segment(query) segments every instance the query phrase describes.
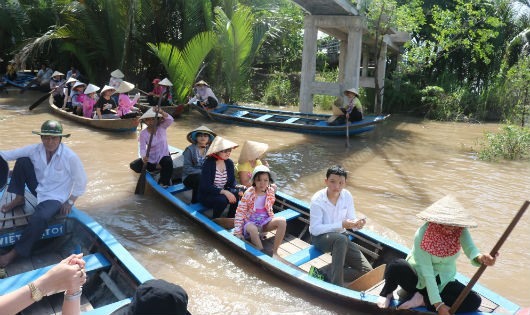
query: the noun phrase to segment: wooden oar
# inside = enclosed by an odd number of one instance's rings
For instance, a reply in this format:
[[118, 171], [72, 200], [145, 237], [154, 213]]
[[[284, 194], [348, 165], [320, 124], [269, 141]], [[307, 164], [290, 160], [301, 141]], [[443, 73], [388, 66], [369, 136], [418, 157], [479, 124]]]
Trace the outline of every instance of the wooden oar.
[[[141, 173], [136, 186], [135, 190], [135, 194], [140, 194], [140, 195], [144, 194], [145, 190], [146, 173], [147, 163], [148, 162], [144, 162], [142, 168]], [[152, 142], [153, 137], [156, 132], [158, 124], [158, 110], [160, 109], [161, 99], [160, 97], [158, 103], [158, 104], [155, 110], [155, 123], [153, 128], [153, 132], [151, 133], [146, 151], [146, 159], [148, 160]]]
[[36, 101], [32, 104], [30, 105], [29, 110], [33, 110], [33, 109], [41, 104], [44, 100], [49, 98], [49, 97], [57, 88], [52, 89], [52, 90], [41, 97]]
[[[513, 219], [496, 244], [491, 251], [490, 254], [493, 258], [496, 256], [499, 250], [510, 234], [530, 204], [530, 201], [526, 200]], [[456, 310], [459, 308], [463, 301], [469, 293], [484, 271], [487, 267], [486, 265], [482, 264], [464, 289], [460, 294], [449, 310], [450, 314], [455, 314]]]
[[349, 121], [347, 117], [346, 120], [346, 146], [348, 149], [350, 145], [349, 140]]

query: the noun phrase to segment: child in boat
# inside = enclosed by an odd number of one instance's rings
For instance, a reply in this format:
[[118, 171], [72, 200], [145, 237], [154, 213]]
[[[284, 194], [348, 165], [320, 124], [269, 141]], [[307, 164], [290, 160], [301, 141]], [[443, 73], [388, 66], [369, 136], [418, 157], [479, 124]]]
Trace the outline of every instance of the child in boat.
[[134, 88], [134, 84], [130, 83], [126, 81], [122, 81], [116, 92], [119, 93], [118, 102], [118, 107], [117, 112], [119, 117], [124, 119], [127, 118], [133, 118], [139, 116], [140, 113], [134, 107], [140, 97], [140, 93], [136, 93], [132, 101], [127, 94], [129, 92]]
[[240, 201], [236, 211], [234, 223], [234, 235], [240, 238], [250, 238], [252, 243], [260, 250], [264, 250], [261, 239], [261, 233], [276, 230], [272, 254], [275, 259], [279, 257], [277, 251], [283, 240], [286, 229], [286, 222], [285, 218], [279, 217], [274, 217], [273, 207], [275, 200], [276, 185], [274, 183], [274, 177], [268, 167], [261, 165], [255, 168], [252, 174], [251, 180], [252, 186], [247, 189]]
[[83, 107], [83, 103], [85, 98], [84, 89], [86, 88], [86, 84], [82, 82], [78, 81], [74, 84], [74, 85], [72, 89], [71, 99], [72, 105], [72, 112], [76, 114], [77, 115], [82, 115]]
[[83, 115], [84, 117], [88, 118], [92, 118], [94, 114], [94, 106], [97, 101], [97, 96], [96, 92], [100, 89], [97, 85], [89, 84], [85, 90], [84, 92], [85, 96], [82, 107]]
[[268, 144], [248, 140], [244, 142], [238, 161], [236, 165], [236, 170], [237, 178], [240, 184], [248, 188], [252, 185], [251, 180], [252, 175], [255, 168], [260, 165], [264, 165], [269, 167], [268, 163], [265, 160], [264, 164], [259, 158], [264, 155], [268, 148]]
[[191, 203], [198, 203], [198, 192], [203, 164], [207, 157], [206, 153], [207, 153], [209, 147], [216, 135], [212, 130], [205, 126], [201, 126], [188, 133], [187, 139], [191, 144], [184, 150], [183, 155], [184, 160], [183, 163], [182, 179], [185, 186], [192, 188], [192, 196]]

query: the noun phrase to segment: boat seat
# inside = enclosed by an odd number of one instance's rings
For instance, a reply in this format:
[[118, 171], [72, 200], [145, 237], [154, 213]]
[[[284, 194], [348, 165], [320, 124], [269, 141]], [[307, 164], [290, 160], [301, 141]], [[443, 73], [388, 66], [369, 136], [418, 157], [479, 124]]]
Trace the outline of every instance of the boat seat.
[[293, 123], [299, 119], [301, 118], [299, 117], [292, 117], [286, 120], [282, 122], [284, 123]]
[[265, 114], [267, 115], [263, 115], [255, 119], [255, 120], [260, 121], [265, 121], [270, 118], [274, 116], [275, 115], [269, 114]]
[[[47, 266], [37, 269], [28, 271], [20, 274], [14, 275], [4, 279], [0, 279], [0, 295], [4, 295], [8, 293], [26, 285], [34, 281], [38, 278], [43, 275], [55, 265], [55, 264]], [[87, 274], [101, 269], [108, 268], [112, 265], [110, 262], [103, 254], [99, 253], [95, 253], [83, 257], [83, 259], [86, 263], [85, 268]]]
[[297, 266], [299, 266], [324, 254], [313, 245], [310, 245], [310, 246], [295, 253], [285, 257], [283, 257], [283, 259]]
[[291, 221], [289, 220], [295, 219], [301, 216], [301, 213], [295, 210], [291, 209], [286, 209], [275, 213], [275, 217], [282, 217], [286, 219], [286, 221]]
[[192, 189], [186, 186], [182, 183], [178, 183], [180, 184], [170, 186], [166, 188], [166, 192], [167, 191], [172, 194], [175, 194], [189, 190], [191, 190]]
[[250, 112], [246, 111], [239, 110], [241, 111], [237, 111], [231, 114], [231, 116], [236, 117], [242, 117]]

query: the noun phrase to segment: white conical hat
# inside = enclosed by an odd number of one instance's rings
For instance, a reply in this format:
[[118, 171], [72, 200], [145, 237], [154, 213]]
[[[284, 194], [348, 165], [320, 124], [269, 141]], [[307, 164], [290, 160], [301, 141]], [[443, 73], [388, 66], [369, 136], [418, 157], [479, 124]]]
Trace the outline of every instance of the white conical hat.
[[124, 75], [121, 70], [117, 69], [113, 71], [109, 74], [113, 77], [118, 78], [124, 78]]
[[471, 217], [461, 203], [452, 195], [448, 195], [434, 203], [423, 211], [416, 215], [417, 217], [423, 220], [434, 223], [459, 227], [477, 227], [478, 225]]
[[77, 82], [78, 80], [76, 78], [72, 77], [71, 77], [66, 81], [65, 85], [66, 84], [74, 82]]
[[100, 94], [102, 94], [106, 91], [109, 90], [113, 90], [113, 93], [111, 94], [115, 93], [116, 89], [114, 87], [107, 85], [106, 84], [100, 92]]
[[135, 85], [131, 83], [126, 81], [122, 81], [119, 86], [116, 90], [117, 93], [126, 93], [130, 91], [135, 88]]
[[163, 80], [158, 83], [159, 85], [168, 86], [173, 86], [173, 85], [169, 80], [168, 78], [164, 78]]
[[96, 92], [100, 89], [98, 86], [91, 84], [89, 84], [86, 89], [85, 88], [84, 94], [90, 94]]
[[220, 136], [216, 136], [210, 146], [206, 154], [206, 155], [210, 155], [214, 153], [217, 153], [224, 150], [232, 148], [237, 148], [238, 146], [239, 145], [227, 139], [223, 138]]
[[243, 145], [241, 151], [238, 161], [238, 163], [243, 163], [254, 160], [258, 159], [261, 156], [266, 152], [268, 148], [268, 144], [254, 141], [246, 140]]
[[64, 76], [64, 74], [58, 71], [54, 71], [52, 75], [52, 77], [59, 76]]
[[359, 96], [359, 93], [357, 89], [355, 88], [351, 88], [346, 90], [345, 89], [344, 93], [349, 92], [350, 92], [356, 95], [357, 96]]
[[80, 81], [76, 81], [74, 85], [73, 86], [74, 89], [79, 86], [86, 86], [86, 84]]

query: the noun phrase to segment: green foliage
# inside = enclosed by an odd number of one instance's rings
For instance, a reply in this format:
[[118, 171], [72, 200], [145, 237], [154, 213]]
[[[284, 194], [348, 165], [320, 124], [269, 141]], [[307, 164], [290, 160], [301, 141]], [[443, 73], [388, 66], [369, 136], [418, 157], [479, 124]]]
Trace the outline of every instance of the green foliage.
[[181, 103], [185, 102], [190, 94], [194, 83], [198, 73], [204, 60], [216, 43], [216, 39], [213, 32], [204, 32], [198, 34], [189, 41], [182, 51], [175, 46], [165, 43], [154, 44], [150, 43], [148, 45], [153, 52], [160, 60], [165, 67], [169, 77], [173, 85], [173, 94], [176, 102]]
[[521, 59], [512, 67], [508, 70], [504, 86], [505, 94], [505, 107], [504, 107], [507, 119], [510, 123], [519, 124], [524, 127], [526, 121], [528, 120], [530, 108], [530, 56], [526, 56], [525, 58]]
[[233, 6], [225, 6], [229, 9], [228, 14], [219, 7], [215, 8], [215, 28], [218, 38], [216, 51], [218, 68], [221, 78], [219, 82], [223, 87], [224, 92], [223, 97], [227, 103], [231, 103], [242, 93], [243, 85], [247, 82], [252, 62], [257, 50], [261, 44], [265, 35], [264, 29], [259, 27], [254, 28], [254, 18], [250, 8], [242, 5], [237, 5]]
[[263, 103], [271, 105], [294, 105], [297, 99], [297, 95], [293, 95], [293, 90], [291, 87], [291, 83], [289, 79], [285, 73], [277, 72], [271, 75], [271, 79], [267, 82], [262, 100]]
[[490, 132], [486, 133], [481, 144], [481, 148], [478, 155], [481, 160], [496, 161], [501, 159], [512, 160], [530, 159], [530, 128], [526, 127], [520, 127], [512, 125], [503, 125], [499, 133], [494, 133]]
[[421, 101], [427, 118], [438, 120], [459, 120], [463, 118], [464, 114], [460, 104], [464, 90], [462, 89], [454, 93], [446, 93], [443, 88], [436, 86], [428, 86], [421, 91]]

